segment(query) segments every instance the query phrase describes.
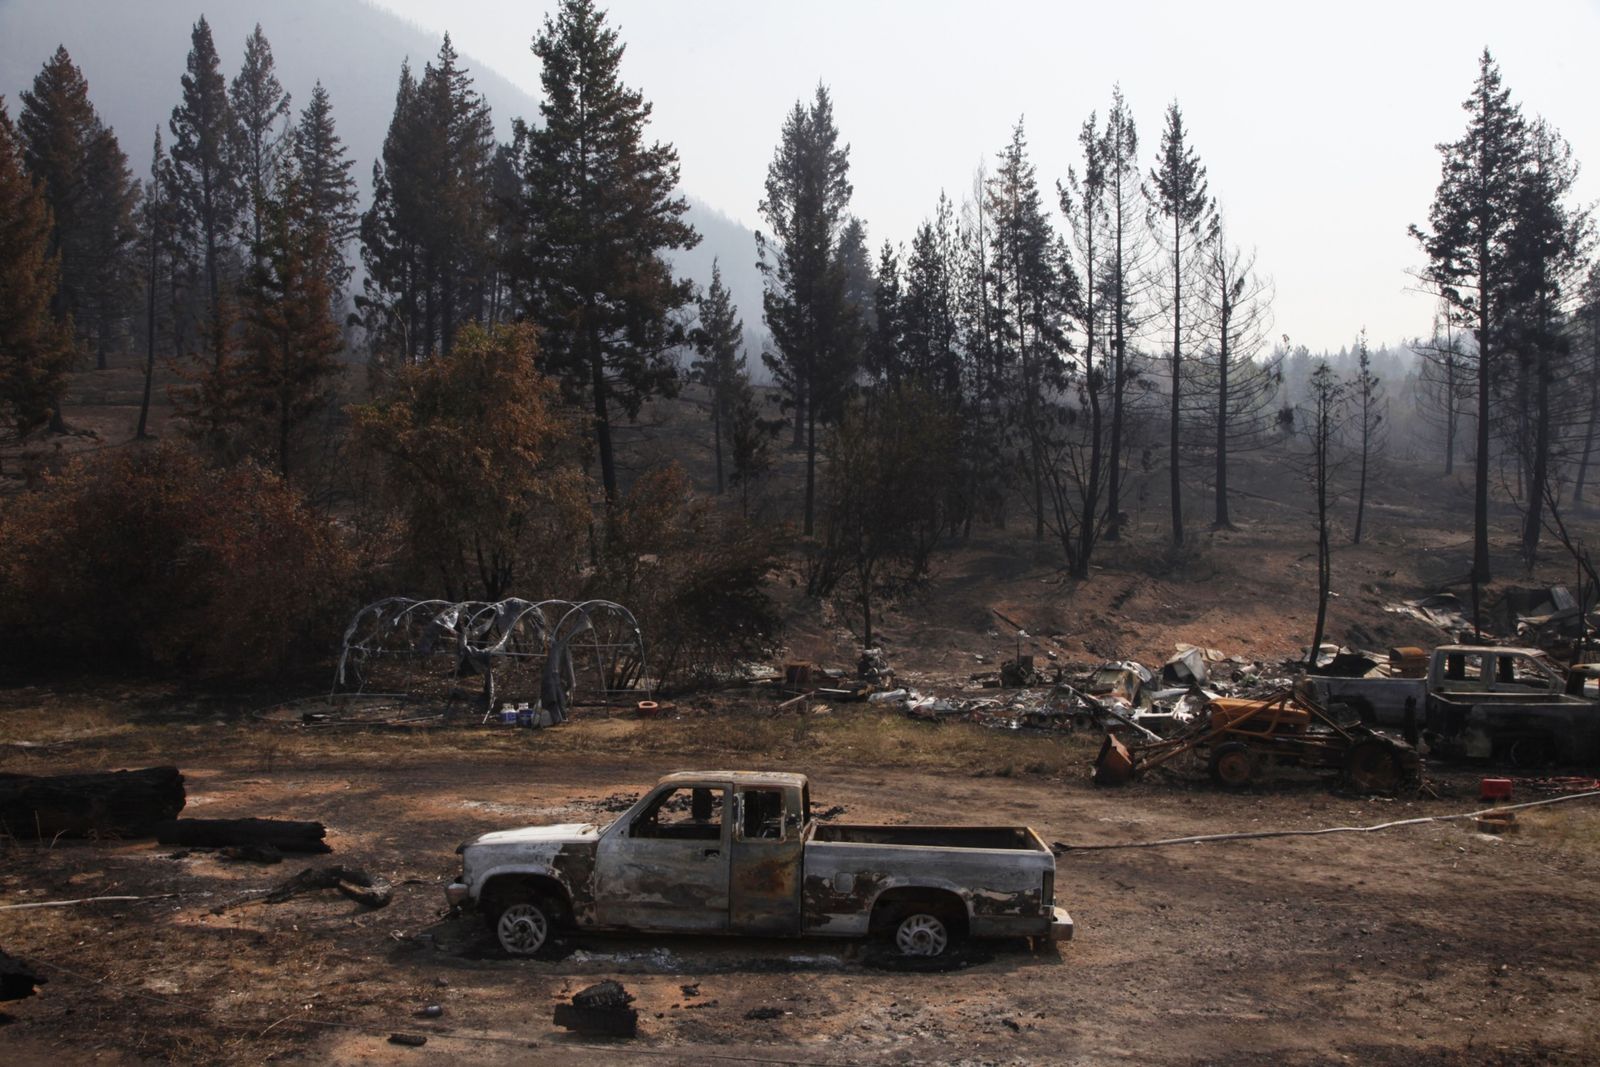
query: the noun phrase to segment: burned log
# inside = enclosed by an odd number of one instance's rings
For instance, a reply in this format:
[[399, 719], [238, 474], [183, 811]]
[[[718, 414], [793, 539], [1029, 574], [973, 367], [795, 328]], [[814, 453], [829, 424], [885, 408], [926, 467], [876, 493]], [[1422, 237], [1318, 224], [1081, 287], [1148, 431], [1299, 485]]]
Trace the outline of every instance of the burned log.
[[148, 837], [160, 822], [174, 819], [186, 804], [183, 776], [175, 766], [164, 766], [136, 770], [50, 776], [0, 774], [0, 831], [19, 839], [47, 839], [57, 837]]
[[326, 853], [332, 850], [324, 841], [326, 830], [321, 822], [256, 818], [236, 819], [176, 819], [165, 822], [155, 828], [159, 843], [196, 847], [274, 849], [283, 852]]

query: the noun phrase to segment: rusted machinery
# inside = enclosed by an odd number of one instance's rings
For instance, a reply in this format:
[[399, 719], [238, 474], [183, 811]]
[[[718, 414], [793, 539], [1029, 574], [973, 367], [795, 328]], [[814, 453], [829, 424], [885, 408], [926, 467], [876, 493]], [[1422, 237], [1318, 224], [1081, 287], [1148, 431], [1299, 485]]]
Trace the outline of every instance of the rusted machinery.
[[1119, 785], [1190, 752], [1204, 758], [1213, 781], [1228, 788], [1241, 788], [1257, 782], [1272, 765], [1337, 770], [1351, 787], [1363, 792], [1394, 793], [1419, 783], [1421, 762], [1414, 748], [1401, 740], [1357, 723], [1339, 721], [1311, 702], [1286, 689], [1264, 699], [1219, 698], [1209, 701], [1193, 721], [1171, 737], [1129, 745], [1108, 733], [1095, 763], [1094, 782], [1103, 785]]

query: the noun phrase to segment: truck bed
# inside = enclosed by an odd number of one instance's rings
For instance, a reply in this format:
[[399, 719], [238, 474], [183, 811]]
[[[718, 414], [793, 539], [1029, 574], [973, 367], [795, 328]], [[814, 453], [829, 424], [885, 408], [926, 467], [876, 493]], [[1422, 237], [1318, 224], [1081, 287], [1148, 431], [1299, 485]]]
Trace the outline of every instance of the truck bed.
[[816, 842], [859, 844], [864, 845], [1030, 851], [1049, 851], [1041, 839], [1027, 828], [974, 826], [818, 824], [811, 839]]

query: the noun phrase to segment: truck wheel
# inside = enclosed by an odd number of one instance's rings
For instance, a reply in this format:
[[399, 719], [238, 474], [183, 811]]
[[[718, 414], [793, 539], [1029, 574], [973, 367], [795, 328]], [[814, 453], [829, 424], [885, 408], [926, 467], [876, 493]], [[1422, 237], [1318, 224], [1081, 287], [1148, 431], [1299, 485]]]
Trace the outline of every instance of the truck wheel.
[[894, 943], [900, 955], [911, 957], [936, 957], [944, 954], [953, 942], [949, 925], [941, 914], [924, 906], [913, 904], [903, 910], [894, 928]]
[[1391, 794], [1399, 788], [1405, 775], [1400, 756], [1392, 744], [1379, 738], [1370, 738], [1356, 743], [1346, 754], [1345, 769], [1347, 780], [1352, 787], [1361, 793]]
[[1554, 747], [1547, 738], [1538, 736], [1516, 738], [1509, 746], [1508, 754], [1512, 763], [1519, 768], [1533, 768], [1546, 766], [1554, 761]]
[[1241, 742], [1227, 742], [1213, 747], [1209, 762], [1209, 773], [1214, 783], [1235, 790], [1248, 786], [1256, 776], [1255, 760], [1248, 744]]
[[555, 924], [555, 911], [546, 899], [537, 895], [519, 894], [502, 899], [491, 912], [492, 928], [501, 949], [512, 956], [531, 956], [537, 954], [546, 944]]

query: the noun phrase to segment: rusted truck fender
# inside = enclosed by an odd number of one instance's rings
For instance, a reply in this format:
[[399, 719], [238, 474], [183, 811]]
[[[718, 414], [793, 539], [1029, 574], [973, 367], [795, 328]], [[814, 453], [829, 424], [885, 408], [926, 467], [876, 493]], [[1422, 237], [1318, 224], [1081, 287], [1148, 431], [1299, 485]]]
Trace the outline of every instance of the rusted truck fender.
[[573, 895], [573, 887], [549, 864], [525, 863], [515, 863], [493, 867], [474, 877], [470, 884], [470, 899], [475, 903], [480, 901], [484, 890], [496, 880], [505, 877], [543, 878], [551, 880], [559, 884], [570, 901]]

